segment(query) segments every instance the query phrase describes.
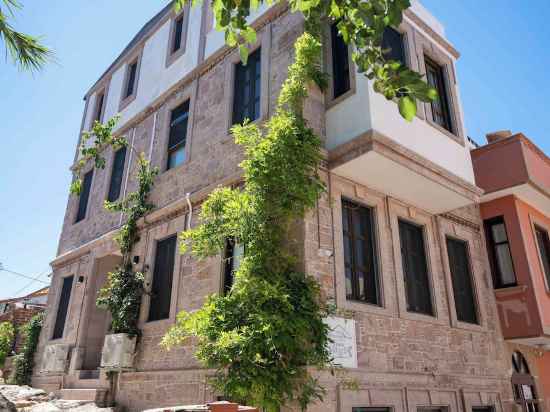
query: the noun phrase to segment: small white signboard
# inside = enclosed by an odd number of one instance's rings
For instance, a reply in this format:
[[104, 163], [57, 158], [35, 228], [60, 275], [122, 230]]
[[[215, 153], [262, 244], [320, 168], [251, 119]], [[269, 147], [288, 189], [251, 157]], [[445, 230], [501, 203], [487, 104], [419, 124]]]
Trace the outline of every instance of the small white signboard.
[[346, 368], [358, 368], [356, 333], [355, 320], [336, 317], [328, 317], [323, 320], [330, 327], [329, 336], [331, 341], [329, 344], [329, 350], [333, 360], [333, 364], [339, 366]]

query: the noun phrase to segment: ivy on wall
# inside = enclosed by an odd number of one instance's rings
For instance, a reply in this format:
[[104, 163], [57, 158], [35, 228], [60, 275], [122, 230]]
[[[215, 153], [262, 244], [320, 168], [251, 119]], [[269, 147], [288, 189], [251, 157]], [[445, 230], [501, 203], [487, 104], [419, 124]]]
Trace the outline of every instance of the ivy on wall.
[[[110, 312], [112, 318], [110, 330], [114, 333], [127, 333], [131, 335], [139, 335], [138, 321], [142, 295], [144, 291], [144, 273], [134, 270], [131, 259], [133, 249], [138, 239], [138, 221], [153, 209], [154, 205], [149, 202], [149, 195], [152, 189], [155, 177], [158, 173], [158, 168], [152, 168], [143, 153], [137, 153], [135, 148], [130, 147], [137, 155], [137, 167], [136, 178], [138, 185], [137, 190], [114, 202], [105, 201], [104, 207], [110, 212], [123, 213], [126, 218], [125, 222], [116, 234], [115, 239], [120, 249], [122, 256], [122, 263], [108, 274], [107, 281], [104, 287], [100, 290], [96, 303]], [[116, 150], [122, 147], [129, 147], [128, 143], [124, 136], [116, 135], [112, 132], [118, 121], [118, 115], [103, 124], [95, 122], [90, 132], [84, 132], [80, 148], [80, 159], [75, 169], [75, 178], [71, 186], [71, 193], [79, 195], [81, 188], [81, 173], [83, 168], [91, 162], [98, 168], [104, 168], [106, 164], [103, 152], [109, 147]], [[93, 144], [88, 143], [93, 138]]]
[[285, 244], [290, 227], [313, 206], [324, 188], [317, 174], [319, 164], [321, 141], [309, 127], [302, 115], [302, 109], [309, 87], [323, 86], [323, 76], [320, 67], [321, 42], [307, 32], [295, 44], [295, 61], [290, 67], [279, 97], [276, 112], [265, 125], [265, 132], [256, 124], [246, 123], [232, 127], [236, 142], [245, 148], [245, 160], [240, 164], [244, 171], [244, 189], [221, 188], [212, 192], [201, 208], [201, 226], [181, 234], [183, 252], [189, 244], [194, 255], [200, 258], [221, 254], [227, 238], [235, 239], [246, 251], [235, 278], [231, 292], [225, 296], [212, 295], [201, 309], [192, 313], [180, 312], [175, 325], [163, 339], [163, 344], [169, 348], [193, 336], [197, 342], [197, 357], [205, 366], [217, 370], [212, 385], [231, 399], [263, 407], [268, 411], [277, 411], [282, 404], [297, 403], [303, 408], [323, 395], [323, 389], [309, 371], [308, 367], [326, 368], [329, 364], [328, 328], [322, 320], [327, 313], [321, 302], [319, 285], [314, 279], [296, 269], [296, 258]]
[[39, 313], [31, 318], [23, 327], [22, 330], [25, 341], [25, 343], [20, 352], [20, 353], [14, 356], [14, 372], [11, 380], [13, 384], [20, 385], [30, 385], [34, 364], [34, 356], [37, 348], [41, 330], [43, 325], [44, 313]]

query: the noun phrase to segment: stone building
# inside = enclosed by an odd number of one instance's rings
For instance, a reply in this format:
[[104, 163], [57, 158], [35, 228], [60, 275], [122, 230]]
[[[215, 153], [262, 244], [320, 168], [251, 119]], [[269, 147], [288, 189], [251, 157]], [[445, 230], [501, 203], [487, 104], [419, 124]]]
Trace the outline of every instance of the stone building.
[[[325, 32], [325, 69], [330, 75], [330, 86], [324, 94], [314, 93], [306, 103], [307, 118], [324, 140], [325, 160], [320, 171], [328, 192], [295, 231], [299, 240], [296, 246], [307, 272], [319, 279], [324, 295], [335, 303], [340, 313], [353, 313], [352, 319], [334, 319], [338, 360], [358, 386], [353, 389], [329, 375], [319, 375], [328, 392], [325, 401], [311, 407], [312, 411], [348, 412], [421, 411], [478, 412], [511, 410], [514, 403], [510, 380], [512, 367], [500, 329], [479, 208], [480, 190], [476, 185], [463, 122], [455, 64], [460, 54], [445, 37], [443, 26], [416, 1], [400, 26], [386, 31], [383, 44], [390, 54], [426, 76], [442, 97], [437, 103], [420, 105], [412, 124], [400, 118], [396, 104], [375, 93], [367, 79], [356, 71], [347, 48], [328, 25]], [[137, 269], [146, 270], [149, 293], [143, 296], [140, 320], [141, 334], [132, 369], [119, 373], [112, 386], [99, 368], [103, 341], [109, 325], [108, 315], [95, 306], [95, 297], [107, 274], [121, 260], [113, 237], [123, 217], [103, 210], [103, 203], [136, 189], [134, 152], [108, 153], [106, 169], [86, 168], [82, 195], [69, 197], [49, 298], [49, 309], [38, 352], [33, 383], [68, 396], [110, 397], [131, 410], [210, 401], [218, 396], [204, 384], [209, 372], [198, 365], [190, 345], [166, 352], [158, 344], [179, 311], [199, 308], [207, 295], [225, 291], [241, 250], [230, 245], [224, 256], [201, 261], [176, 253], [176, 234], [196, 224], [201, 202], [215, 186], [239, 184], [243, 176], [238, 165], [243, 155], [229, 133], [230, 125], [246, 117], [261, 122], [270, 117], [293, 55], [293, 42], [303, 31], [303, 18], [280, 4], [262, 7], [250, 17], [259, 35], [246, 66], [241, 65], [237, 51], [224, 45], [224, 35], [214, 29], [212, 11], [206, 6], [185, 9], [176, 16], [169, 5], [149, 21], [86, 94], [82, 130], [88, 130], [94, 120], [107, 120], [118, 112], [122, 116], [117, 130], [161, 169], [151, 196], [156, 209], [144, 219], [134, 259]], [[56, 353], [56, 368], [48, 360]]]
[[472, 156], [477, 183], [485, 190], [481, 206], [481, 213], [485, 223], [488, 248], [502, 331], [514, 366], [512, 378], [516, 400], [527, 410], [550, 407], [550, 190], [550, 158], [521, 133], [512, 135], [508, 130], [487, 135], [489, 143], [472, 151]]

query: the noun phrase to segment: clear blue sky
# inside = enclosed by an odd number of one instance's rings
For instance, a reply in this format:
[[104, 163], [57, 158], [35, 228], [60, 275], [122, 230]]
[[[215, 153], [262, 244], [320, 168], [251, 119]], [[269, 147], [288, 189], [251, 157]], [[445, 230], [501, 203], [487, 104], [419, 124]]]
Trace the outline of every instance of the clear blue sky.
[[[17, 28], [31, 33], [44, 35], [46, 43], [56, 51], [58, 64], [51, 64], [42, 72], [33, 76], [19, 72], [0, 59], [0, 260], [6, 268], [34, 277], [42, 273], [41, 280], [46, 280], [50, 262], [55, 256], [66, 204], [70, 175], [68, 168], [73, 159], [83, 108], [83, 95], [143, 24], [167, 3], [161, 0], [90, 0], [84, 1], [50, 0], [46, 6], [26, 0], [26, 8], [18, 15]], [[550, 154], [550, 139], [548, 131], [550, 84], [547, 80], [547, 69], [550, 65], [550, 4], [545, 0], [423, 0], [423, 4], [446, 26], [447, 36], [462, 54], [457, 66], [468, 134], [481, 143], [487, 131], [505, 128], [523, 132]], [[37, 281], [21, 291], [30, 281], [6, 272], [0, 272], [0, 298], [26, 293], [43, 285]]]

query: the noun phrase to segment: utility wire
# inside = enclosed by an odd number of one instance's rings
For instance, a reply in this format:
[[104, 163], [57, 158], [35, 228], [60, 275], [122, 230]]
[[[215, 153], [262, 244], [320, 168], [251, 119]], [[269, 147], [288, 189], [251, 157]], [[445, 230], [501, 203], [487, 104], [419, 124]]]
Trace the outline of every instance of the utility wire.
[[37, 276], [34, 278], [22, 288], [15, 293], [14, 292], [14, 297], [16, 297], [30, 286], [36, 282], [42, 282], [42, 280], [37, 279], [39, 278], [45, 274], [49, 269], [46, 269]]
[[[10, 270], [6, 269], [5, 267], [0, 264], [0, 271], [4, 271], [20, 277], [34, 281], [37, 281], [47, 285], [50, 283], [48, 282], [34, 278], [30, 276], [26, 275]], [[38, 277], [41, 276], [40, 274]]]

